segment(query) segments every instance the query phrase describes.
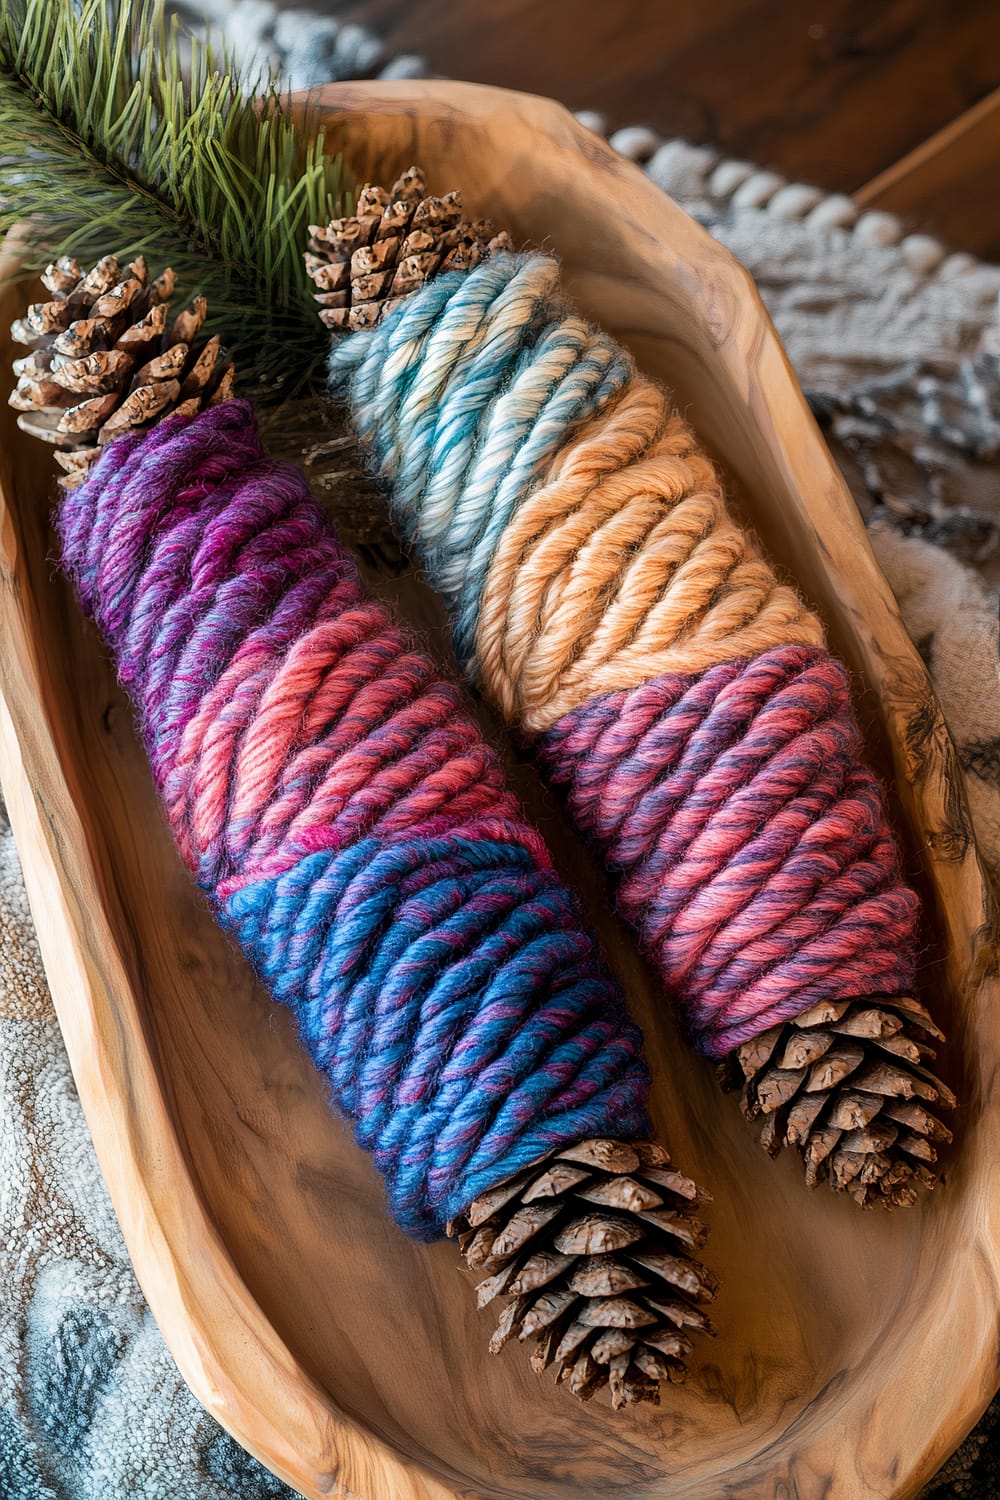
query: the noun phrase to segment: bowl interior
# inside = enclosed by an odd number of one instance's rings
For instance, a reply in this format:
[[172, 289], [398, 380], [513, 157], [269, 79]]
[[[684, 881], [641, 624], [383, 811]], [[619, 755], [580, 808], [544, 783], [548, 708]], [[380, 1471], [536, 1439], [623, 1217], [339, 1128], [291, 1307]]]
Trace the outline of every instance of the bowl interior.
[[[688, 1386], [621, 1419], [600, 1402], [583, 1407], [530, 1372], [523, 1350], [488, 1356], [489, 1315], [480, 1315], [453, 1246], [412, 1244], [387, 1219], [377, 1175], [335, 1116], [283, 1010], [272, 1004], [212, 920], [175, 854], [106, 651], [53, 567], [45, 513], [55, 493], [49, 456], [21, 436], [3, 408], [5, 566], [32, 603], [42, 732], [52, 738], [75, 806], [104, 915], [128, 980], [126, 993], [58, 997], [61, 1007], [134, 1008], [187, 1176], [156, 1185], [154, 1141], [146, 1157], [154, 1191], [191, 1196], [214, 1226], [250, 1296], [301, 1369], [336, 1422], [400, 1456], [399, 1494], [662, 1497], [907, 1495], [989, 1398], [996, 1343], [995, 1227], [983, 1205], [997, 1118], [985, 1086], [998, 1059], [988, 1011], [996, 987], [987, 962], [972, 973], [973, 929], [985, 919], [981, 889], [961, 916], [933, 917], [925, 981], [954, 1033], [949, 1076], [962, 1075], [969, 1101], [941, 1189], [914, 1212], [864, 1215], [847, 1199], [804, 1189], [798, 1159], [767, 1160], [744, 1123], [735, 1097], [721, 1097], [711, 1066], [686, 1053], [663, 1001], [613, 918], [602, 879], [526, 766], [512, 772], [568, 876], [577, 884], [649, 1042], [655, 1120], [677, 1163], [713, 1190], [708, 1258], [725, 1283], [716, 1311], [719, 1339], [695, 1352]], [[533, 208], [519, 221], [526, 234], [543, 212], [574, 291], [632, 344], [649, 373], [670, 379], [740, 483], [746, 504], [781, 560], [821, 604], [844, 594], [838, 565], [817, 541], [817, 515], [772, 427], [757, 420], [773, 375], [776, 401], [798, 400], [765, 319], [718, 247], [675, 243], [657, 278], [622, 273], [613, 247], [645, 219], [637, 201], [630, 226], [610, 213], [615, 194], [634, 187], [560, 113], [490, 117], [471, 110], [470, 138], [455, 150], [455, 122], [467, 99], [412, 92], [366, 95], [367, 137], [389, 173], [421, 159], [437, 188], [466, 154], [480, 164], [473, 206], [504, 217], [526, 130], [554, 163], [527, 182]], [[307, 1451], [286, 1475], [309, 1495], [329, 1492], [332, 1476], [365, 1500], [380, 1500], [352, 1459], [347, 1436], [341, 1452]], [[444, 649], [439, 611], [416, 580], [370, 579]], [[882, 684], [866, 678], [866, 725], [885, 766], [897, 758]], [[926, 858], [924, 831], [910, 801], [899, 806], [913, 862], [921, 858], [932, 912], [948, 904]], [[550, 191], [567, 151], [579, 153], [578, 175], [610, 173], [602, 184], [571, 192], [572, 213]], [[849, 505], [827, 458], [814, 483], [832, 509]], [[784, 421], [803, 424], [802, 451], [821, 465], [824, 451], [799, 404]], [[102, 1152], [140, 1278], [144, 1253]], [[838, 642], [860, 661], [848, 610], [833, 618]], [[239, 1437], [273, 1459], [235, 1411], [219, 1411]], [[663, 231], [649, 230], [641, 264], [655, 265]], [[361, 85], [328, 100], [329, 109], [355, 109]], [[99, 1099], [83, 1097], [100, 1147]], [[0, 313], [5, 328], [21, 294], [5, 292]], [[203, 1370], [199, 1395], [211, 1401], [214, 1372]], [[760, 357], [741, 367], [734, 339]], [[140, 1101], [126, 1117], [141, 1136]], [[211, 1286], [211, 1264], [189, 1268]], [[105, 1087], [125, 1087], [109, 1065]], [[20, 736], [30, 772], [31, 734]]]

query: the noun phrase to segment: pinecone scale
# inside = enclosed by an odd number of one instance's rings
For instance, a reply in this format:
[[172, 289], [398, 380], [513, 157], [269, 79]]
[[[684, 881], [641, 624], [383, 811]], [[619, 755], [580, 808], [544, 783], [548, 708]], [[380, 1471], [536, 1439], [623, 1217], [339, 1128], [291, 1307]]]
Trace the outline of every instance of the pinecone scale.
[[858, 1001], [817, 1005], [791, 1022], [782, 1023], [743, 1045], [722, 1068], [728, 1086], [742, 1086], [744, 1111], [749, 1119], [762, 1118], [761, 1142], [773, 1156], [787, 1144], [796, 1147], [803, 1157], [807, 1184], [813, 1187], [824, 1181], [854, 1198], [862, 1206], [909, 1206], [915, 1202], [920, 1188], [934, 1186], [938, 1145], [952, 1141], [951, 1131], [938, 1119], [935, 1109], [954, 1109], [956, 1096], [927, 1066], [936, 1058], [933, 1043], [944, 1038], [925, 1008], [910, 997], [873, 997]]
[[718, 1290], [715, 1278], [692, 1254], [704, 1242], [705, 1230], [694, 1211], [708, 1195], [671, 1167], [666, 1150], [650, 1143], [590, 1140], [554, 1152], [476, 1200], [448, 1231], [457, 1237], [470, 1269], [487, 1273], [477, 1292], [480, 1308], [507, 1296], [490, 1348], [495, 1354], [514, 1338], [537, 1343], [530, 1363], [538, 1373], [554, 1365], [557, 1381], [585, 1401], [607, 1386], [616, 1410], [630, 1401], [658, 1401], [661, 1381], [682, 1382], [693, 1335], [714, 1333], [704, 1308]]
[[355, 215], [331, 221], [327, 226], [311, 226], [305, 264], [316, 286], [321, 320], [332, 330], [352, 331], [375, 326], [385, 314], [434, 275], [453, 269], [470, 269], [495, 250], [513, 248], [509, 237], [487, 220], [463, 220], [461, 194], [454, 192], [440, 198], [427, 195], [423, 175], [413, 166], [388, 190], [369, 184], [359, 193]]

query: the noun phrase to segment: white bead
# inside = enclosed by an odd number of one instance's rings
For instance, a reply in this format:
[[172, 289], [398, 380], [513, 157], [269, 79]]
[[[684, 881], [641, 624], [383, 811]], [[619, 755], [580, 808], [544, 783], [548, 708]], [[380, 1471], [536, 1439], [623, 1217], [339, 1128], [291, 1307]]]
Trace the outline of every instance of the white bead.
[[727, 160], [720, 163], [710, 179], [709, 186], [712, 195], [721, 198], [727, 198], [739, 188], [741, 184], [753, 175], [757, 169], [752, 163], [738, 160]]
[[352, 72], [359, 76], [370, 71], [378, 64], [383, 54], [383, 48], [381, 42], [361, 26], [353, 22], [340, 25], [336, 41], [336, 52], [338, 59], [348, 59]]
[[808, 216], [808, 222], [817, 228], [826, 230], [850, 226], [856, 222], [859, 212], [859, 208], [853, 199], [844, 194], [832, 194], [822, 200]]
[[855, 226], [854, 232], [856, 237], [866, 244], [885, 248], [898, 244], [902, 236], [903, 228], [901, 220], [895, 215], [881, 211], [874, 210], [862, 214]]
[[976, 278], [978, 300], [982, 302], [995, 302], [1000, 296], [1000, 266], [990, 264], [978, 263]]
[[938, 269], [938, 276], [943, 279], [949, 279], [963, 275], [977, 267], [978, 263], [974, 256], [966, 252], [956, 252], [947, 256]]
[[674, 139], [664, 142], [646, 165], [645, 169], [650, 178], [667, 193], [680, 199], [704, 197], [706, 190], [705, 177], [718, 160], [717, 153], [709, 148]]
[[420, 79], [427, 77], [427, 65], [425, 59], [415, 54], [401, 54], [394, 57], [380, 70], [379, 77], [388, 80]]
[[610, 138], [610, 145], [621, 154], [635, 161], [643, 161], [649, 158], [656, 150], [660, 143], [660, 137], [652, 130], [643, 126], [630, 126], [615, 131]]
[[787, 184], [777, 191], [768, 204], [768, 212], [777, 218], [786, 221], [800, 220], [821, 202], [824, 195], [821, 189], [805, 184]]
[[763, 208], [779, 189], [787, 185], [786, 179], [779, 174], [769, 171], [758, 171], [744, 181], [732, 196], [732, 204], [734, 208], [748, 210]]
[[575, 118], [584, 128], [602, 136], [606, 135], [606, 122], [604, 116], [598, 111], [585, 109], [577, 112]]
[[928, 274], [935, 270], [945, 258], [946, 250], [940, 242], [931, 236], [923, 234], [912, 234], [905, 237], [900, 246], [901, 253], [907, 264], [915, 271], [922, 274]]

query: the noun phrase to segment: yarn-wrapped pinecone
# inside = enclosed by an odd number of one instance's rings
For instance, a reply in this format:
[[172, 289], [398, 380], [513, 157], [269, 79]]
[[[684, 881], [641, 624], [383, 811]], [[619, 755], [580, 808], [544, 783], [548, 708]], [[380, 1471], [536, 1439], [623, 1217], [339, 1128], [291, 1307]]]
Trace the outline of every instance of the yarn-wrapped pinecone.
[[722, 1066], [731, 1087], [743, 1082], [743, 1108], [749, 1120], [763, 1116], [762, 1143], [773, 1157], [786, 1145], [798, 1147], [804, 1159], [808, 1186], [826, 1181], [835, 1189], [844, 1190], [862, 1206], [910, 1206], [917, 1200], [917, 1188], [935, 1185], [936, 1143], [949, 1142], [953, 1135], [929, 1107], [955, 1108], [955, 1095], [925, 1066], [937, 1056], [930, 1042], [945, 1039], [926, 1009], [912, 998], [878, 997], [847, 1003], [823, 1003], [743, 1044]]
[[[714, 1332], [699, 1305], [715, 1296], [716, 1279], [693, 1255], [706, 1235], [692, 1208], [707, 1195], [670, 1166], [667, 1151], [652, 1143], [593, 1139], [559, 1148], [477, 1198], [445, 1232], [460, 1239], [468, 1265], [491, 1274], [479, 1288], [480, 1307], [504, 1291], [513, 1296], [490, 1347], [496, 1352], [512, 1336], [541, 1341], [531, 1363], [540, 1371], [554, 1362], [573, 1393], [585, 1400], [609, 1384], [616, 1409], [632, 1400], [659, 1400], [659, 1381], [682, 1381], [691, 1332]], [[36, 306], [13, 329], [15, 339], [34, 345], [33, 355], [17, 362], [19, 380], [13, 403], [26, 412], [18, 421], [25, 431], [56, 446], [58, 458], [72, 461], [75, 480], [85, 479], [90, 461], [111, 438], [178, 412], [195, 417], [203, 406], [224, 403], [231, 392], [232, 368], [220, 361], [214, 339], [195, 357], [190, 344], [207, 311], [202, 301], [168, 325], [167, 301], [175, 281], [169, 270], [150, 284], [141, 258], [121, 274], [109, 256], [83, 278], [74, 262], [63, 259], [45, 273], [54, 301]], [[66, 512], [105, 503], [86, 488], [62, 495], [64, 533], [79, 531], [65, 521]], [[110, 522], [127, 532], [143, 525], [141, 498], [116, 510]], [[284, 570], [245, 563], [280, 598]], [[64, 425], [81, 393], [100, 416]], [[169, 517], [156, 512], [160, 558], [170, 552]], [[241, 453], [250, 415], [246, 403], [233, 402]], [[253, 525], [261, 528], [262, 498], [253, 484], [249, 493]], [[224, 452], [227, 418], [221, 411], [212, 443]], [[344, 555], [335, 543], [337, 589], [343, 589]], [[312, 579], [325, 557], [312, 545], [308, 565]], [[218, 511], [207, 503], [200, 510], [208, 526], [218, 521]], [[279, 490], [274, 513], [282, 517], [287, 500]], [[145, 657], [130, 670], [133, 682], [141, 679]], [[299, 475], [301, 508], [312, 506]], [[141, 465], [141, 447], [122, 463]], [[321, 539], [325, 517], [312, 517]], [[77, 446], [84, 431], [90, 436], [90, 447]], [[225, 503], [239, 504], [239, 485]], [[462, 844], [470, 836], [459, 814]], [[372, 668], [385, 675], [380, 656]], [[350, 592], [346, 610], [359, 604]]]
[[221, 354], [217, 336], [195, 345], [207, 308], [201, 296], [171, 319], [168, 305], [176, 282], [171, 269], [150, 282], [143, 256], [123, 267], [109, 254], [84, 275], [74, 258], [62, 257], [47, 268], [41, 279], [52, 299], [35, 304], [12, 326], [12, 337], [32, 351], [13, 365], [18, 381], [9, 403], [19, 411], [18, 426], [54, 446], [56, 459], [70, 478], [63, 483], [78, 483], [105, 444], [128, 431], [145, 429], [168, 414], [191, 415], [232, 395], [233, 370]]
[[411, 167], [388, 190], [369, 184], [359, 194], [355, 215], [331, 221], [327, 226], [310, 226], [305, 265], [316, 286], [321, 320], [331, 329], [350, 331], [375, 326], [385, 314], [432, 276], [450, 269], [470, 269], [495, 250], [512, 247], [509, 236], [487, 220], [463, 220], [461, 194], [455, 191], [443, 197], [427, 196], [425, 182], [417, 167]]
[[[459, 658], [483, 694], [534, 750], [580, 832], [605, 856], [619, 883], [622, 913], [635, 925], [671, 993], [689, 1014], [694, 1045], [719, 1062], [724, 1083], [744, 1083], [744, 1110], [763, 1120], [762, 1143], [773, 1156], [787, 1143], [801, 1148], [810, 1185], [825, 1180], [863, 1205], [906, 1206], [935, 1181], [936, 1147], [952, 1138], [933, 1110], [954, 1108], [954, 1095], [927, 1068], [943, 1035], [912, 993], [917, 963], [917, 895], [904, 880], [881, 791], [862, 757], [846, 671], [827, 651], [823, 624], [779, 577], [727, 508], [720, 479], [666, 393], [640, 373], [610, 336], [567, 310], [554, 286], [551, 258], [529, 251], [507, 256], [495, 275], [473, 268], [461, 289], [410, 286], [420, 307], [407, 351], [411, 373], [431, 362], [433, 399], [419, 406], [404, 401], [388, 376], [387, 335], [375, 327], [333, 344], [330, 387], [347, 400], [364, 446], [378, 454], [396, 518], [451, 612]], [[549, 381], [522, 379], [529, 349], [548, 350], [557, 334], [572, 376], [588, 389], [556, 457]], [[418, 440], [436, 458], [458, 410], [463, 419], [464, 464], [401, 464]], [[523, 329], [504, 369], [490, 335], [510, 314], [505, 298], [516, 278]], [[520, 379], [517, 423], [495, 434], [496, 395]], [[457, 297], [482, 331], [482, 353], [467, 353], [463, 320], [445, 321]], [[802, 1012], [738, 1046], [759, 1018], [790, 1015], [797, 1004]], [[531, 421], [545, 434], [545, 468], [521, 459], [537, 436]], [[502, 527], [489, 506], [502, 472]], [[485, 433], [505, 457], [481, 461]], [[718, 920], [706, 893], [709, 883], [718, 894]], [[367, 324], [327, 320], [332, 327], [364, 329]], [[820, 826], [831, 844], [817, 857]]]
[[540, 1372], [555, 1364], [558, 1380], [583, 1401], [609, 1385], [615, 1410], [632, 1401], [659, 1401], [660, 1382], [683, 1382], [692, 1333], [715, 1333], [701, 1306], [715, 1296], [717, 1281], [691, 1254], [703, 1243], [706, 1232], [692, 1210], [708, 1195], [671, 1167], [668, 1153], [656, 1144], [593, 1139], [553, 1152], [472, 1203], [461, 1220], [450, 1225], [471, 1270], [489, 1273], [477, 1288], [480, 1308], [502, 1295], [510, 1296], [490, 1346], [495, 1354], [512, 1338], [538, 1341], [530, 1363]]

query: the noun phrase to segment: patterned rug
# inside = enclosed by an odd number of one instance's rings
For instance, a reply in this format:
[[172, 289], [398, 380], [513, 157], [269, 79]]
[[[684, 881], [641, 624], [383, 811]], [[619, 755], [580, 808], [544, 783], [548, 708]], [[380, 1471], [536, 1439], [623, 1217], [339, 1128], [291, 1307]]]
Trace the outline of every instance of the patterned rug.
[[[996, 583], [1000, 582], [1000, 345], [996, 324], [1000, 269], [948, 251], [887, 215], [861, 212], [853, 202], [639, 128], [614, 134], [611, 143], [635, 160], [741, 259], [755, 277], [856, 497], [911, 634], [929, 665], [965, 769], [981, 847], [995, 877], [1000, 875], [1000, 680]], [[22, 1500], [292, 1500], [292, 1493], [233, 1442], [197, 1404], [174, 1367], [134, 1278], [92, 1149], [45, 983], [10, 830], [0, 813], [0, 1498]], [[360, 29], [256, 0], [208, 0], [207, 8], [247, 56], [271, 58], [297, 87], [346, 76], [417, 76], [419, 59], [385, 60], [379, 43]], [[1000, 1493], [1000, 1401], [925, 1491], [922, 1500], [995, 1500]], [[349, 535], [360, 507], [349, 452], [332, 500]]]

